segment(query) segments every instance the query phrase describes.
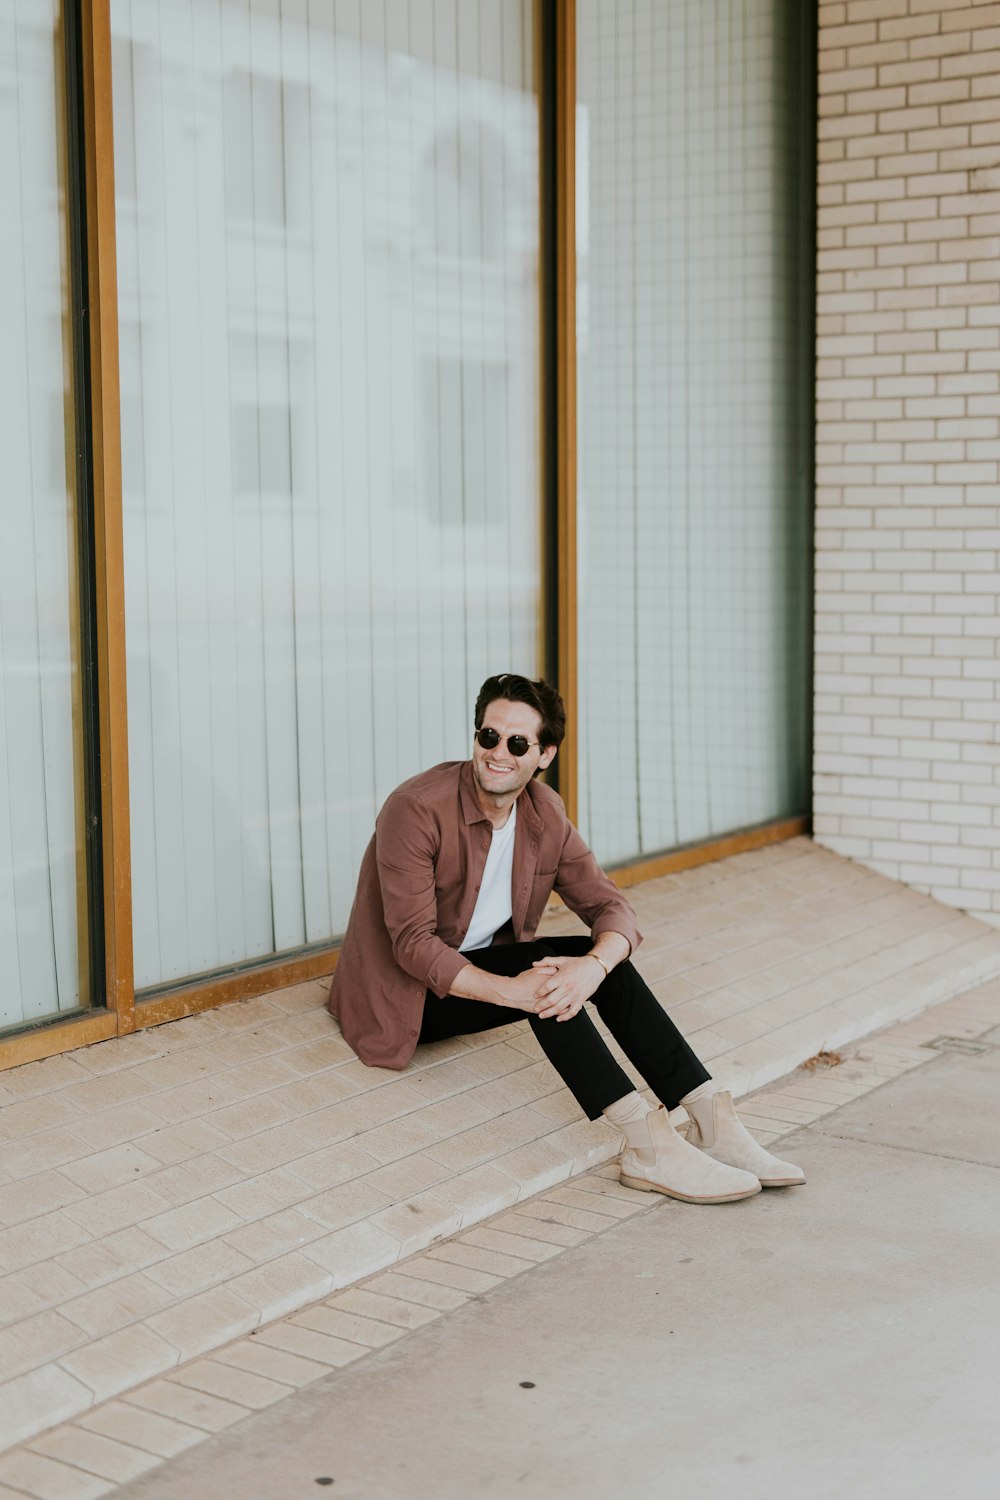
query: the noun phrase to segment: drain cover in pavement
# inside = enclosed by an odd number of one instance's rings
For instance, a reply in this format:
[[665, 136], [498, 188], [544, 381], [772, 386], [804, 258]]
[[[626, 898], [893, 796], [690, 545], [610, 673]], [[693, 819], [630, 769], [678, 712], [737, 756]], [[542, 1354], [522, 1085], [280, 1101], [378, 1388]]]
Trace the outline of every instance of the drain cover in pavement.
[[994, 1045], [987, 1042], [952, 1036], [943, 1035], [924, 1045], [937, 1050], [948, 1051], [970, 1054], [977, 1054], [994, 1050]]

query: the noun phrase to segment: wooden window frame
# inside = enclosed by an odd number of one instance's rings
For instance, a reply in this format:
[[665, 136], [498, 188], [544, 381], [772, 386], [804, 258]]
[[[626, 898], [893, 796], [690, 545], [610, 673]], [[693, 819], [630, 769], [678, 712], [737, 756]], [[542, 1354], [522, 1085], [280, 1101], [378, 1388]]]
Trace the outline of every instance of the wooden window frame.
[[[88, 366], [91, 419], [91, 497], [93, 524], [102, 882], [104, 1003], [61, 1019], [57, 1018], [0, 1039], [0, 1068], [27, 1063], [135, 1030], [131, 926], [131, 881], [128, 814], [128, 777], [124, 638], [124, 580], [122, 542], [120, 431], [118, 372], [114, 178], [110, 59], [110, 0], [80, 0], [78, 13], [83, 117], [83, 159], [89, 335]], [[63, 0], [68, 10], [77, 0]]]
[[[227, 974], [191, 978], [136, 999], [133, 963], [123, 531], [110, 0], [80, 0], [82, 54], [93, 479], [97, 631], [105, 1005], [0, 1039], [0, 1069], [36, 1060], [235, 1001], [330, 975], [337, 964], [337, 943], [242, 966]], [[548, 571], [554, 606], [544, 614], [556, 634], [552, 661], [567, 707], [567, 747], [560, 756], [559, 788], [574, 821], [579, 805], [578, 716], [576, 334], [575, 227], [576, 0], [535, 0], [538, 39], [548, 25], [556, 57], [539, 71], [543, 157], [547, 89], [554, 91], [548, 161], [555, 180], [543, 188], [542, 226], [552, 237], [549, 288], [542, 276], [541, 328], [546, 329], [552, 350], [546, 379], [554, 385], [542, 398], [549, 411], [540, 484], [543, 510], [554, 510]], [[621, 888], [810, 832], [809, 818], [783, 819], [697, 845], [630, 862], [609, 873]]]

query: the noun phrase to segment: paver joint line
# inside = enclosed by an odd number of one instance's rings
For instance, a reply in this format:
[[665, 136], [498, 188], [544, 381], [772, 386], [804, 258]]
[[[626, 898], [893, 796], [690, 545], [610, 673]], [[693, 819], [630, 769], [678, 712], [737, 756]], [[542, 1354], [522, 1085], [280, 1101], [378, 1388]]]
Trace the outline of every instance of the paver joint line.
[[[440, 1257], [456, 1245], [475, 1250], [469, 1235], [459, 1235], [446, 1245], [431, 1247], [388, 1272], [379, 1272], [355, 1287], [334, 1294], [307, 1310], [219, 1351], [217, 1357], [192, 1362], [132, 1393], [126, 1402], [109, 1402], [77, 1423], [69, 1423], [18, 1451], [52, 1464], [56, 1457], [45, 1458], [41, 1445], [50, 1445], [60, 1464], [89, 1479], [94, 1476], [95, 1453], [85, 1445], [101, 1422], [101, 1413], [113, 1406], [140, 1412], [192, 1433], [191, 1443], [204, 1441], [215, 1432], [283, 1399], [302, 1383], [301, 1375], [291, 1382], [245, 1368], [254, 1351], [315, 1366], [317, 1379], [341, 1369], [444, 1315], [445, 1307], [429, 1308], [390, 1294], [401, 1287], [426, 1287], [420, 1272], [466, 1269]], [[574, 1187], [550, 1189], [505, 1209], [479, 1226], [476, 1236], [506, 1244], [536, 1245], [549, 1259], [635, 1215], [661, 1207], [662, 1199], [623, 1204], [615, 1192], [638, 1198], [615, 1181], [612, 1169], [604, 1168], [574, 1180]], [[531, 1241], [528, 1231], [548, 1213], [585, 1217], [593, 1222], [567, 1242]], [[560, 1199], [564, 1195], [600, 1203], [610, 1197], [625, 1214], [604, 1217], [567, 1207]], [[383, 1330], [370, 1344], [346, 1343], [342, 1338], [318, 1332], [325, 1312], [341, 1322], [347, 1337], [363, 1338], [366, 1326]], [[281, 1352], [284, 1327], [319, 1341], [310, 1347], [311, 1359]], [[137, 1472], [147, 1472], [167, 1457], [121, 1443], [121, 1426], [116, 1424], [117, 1446], [136, 1455]], [[877, 1074], [855, 1097], [875, 1092], [892, 1079]], [[899, 1057], [894, 1077], [912, 1070], [912, 1059]], [[794, 1083], [794, 1077], [779, 1082], [772, 1091], [776, 1096]], [[483, 1278], [494, 1286], [519, 1271]], [[783, 1122], [783, 1134], [807, 1127], [801, 1123]], [[451, 1307], [464, 1305], [468, 1297], [455, 1292]], [[985, 1016], [983, 1030], [992, 1029], [997, 1017]], [[501, 1253], [496, 1261], [512, 1265], [515, 1257]], [[383, 1316], [398, 1308], [411, 1310], [391, 1319]], [[84, 1493], [96, 1495], [107, 1493], [107, 1485]], [[41, 1492], [30, 1488], [22, 1493], [36, 1498]], [[524, 1269], [533, 1269], [534, 1261], [519, 1261]], [[757, 1096], [766, 1110], [767, 1093]], [[815, 1117], [818, 1121], [831, 1111], [823, 1109]]]
[[[530, 1034], [515, 1028], [438, 1044], [403, 1076], [361, 1066], [326, 1016], [322, 981], [11, 1071], [0, 1086], [0, 1311], [1, 1364], [9, 1328], [22, 1349], [31, 1318], [43, 1318], [52, 1362], [0, 1386], [0, 1410], [9, 1414], [8, 1443], [92, 1420], [118, 1400], [131, 1401], [154, 1374], [168, 1387], [195, 1359], [250, 1358], [254, 1338], [220, 1343], [257, 1320], [271, 1336], [307, 1304], [326, 1306], [402, 1334], [661, 1200], [621, 1188], [608, 1161], [617, 1144], [604, 1127], [583, 1121]], [[640, 886], [632, 892], [648, 937], [637, 963], [648, 974], [667, 971], [659, 992], [678, 1017], [699, 1015], [689, 1032], [721, 1085], [743, 1099], [747, 1121], [767, 1144], [947, 1052], [980, 1053], [978, 1037], [1000, 1024], [1000, 934], [801, 839]], [[339, 1368], [366, 1348], [302, 1328], [312, 1339], [309, 1350], [256, 1346], [300, 1375]], [[803, 1056], [839, 1049], [855, 1054], [828, 1071], [787, 1073]], [[369, 1288], [411, 1313], [342, 1301]], [[76, 1313], [84, 1342], [59, 1354], [58, 1341]], [[578, 930], [560, 910], [546, 917], [547, 931]], [[277, 1365], [246, 1373], [282, 1385]], [[15, 1200], [38, 1208], [1, 1221]], [[102, 1340], [112, 1365], [89, 1356]], [[890, 1021], [892, 1032], [859, 1038]]]

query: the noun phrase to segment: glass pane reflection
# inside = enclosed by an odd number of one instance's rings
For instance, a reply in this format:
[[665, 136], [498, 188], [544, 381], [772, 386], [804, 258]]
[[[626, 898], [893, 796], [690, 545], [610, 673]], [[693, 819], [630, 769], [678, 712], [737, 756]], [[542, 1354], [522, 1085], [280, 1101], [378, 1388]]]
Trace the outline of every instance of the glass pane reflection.
[[72, 1011], [89, 1002], [83, 835], [82, 717], [79, 657], [74, 414], [70, 336], [62, 17], [58, 4], [35, 0], [29, 5], [0, 7], [0, 253], [0, 445], [5, 467], [0, 512], [0, 1029]]
[[236, 5], [213, 0], [114, 0], [116, 159], [128, 164], [118, 198], [135, 955], [137, 984], [147, 987], [330, 938], [345, 928], [357, 868], [379, 804], [399, 780], [435, 761], [467, 755], [473, 694], [490, 671], [537, 669], [541, 655], [538, 397], [538, 109], [534, 91], [533, 6], [520, 0], [405, 0]]

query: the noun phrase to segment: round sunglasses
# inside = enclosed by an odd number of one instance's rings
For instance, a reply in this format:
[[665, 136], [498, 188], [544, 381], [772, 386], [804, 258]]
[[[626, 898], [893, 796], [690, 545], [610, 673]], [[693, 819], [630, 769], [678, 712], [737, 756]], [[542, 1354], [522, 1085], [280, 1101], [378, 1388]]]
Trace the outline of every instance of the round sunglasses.
[[475, 738], [480, 746], [487, 751], [495, 748], [506, 738], [507, 747], [511, 755], [517, 758], [523, 757], [531, 746], [540, 745], [540, 741], [531, 741], [521, 734], [514, 734], [504, 737], [492, 728], [483, 727], [475, 733]]

